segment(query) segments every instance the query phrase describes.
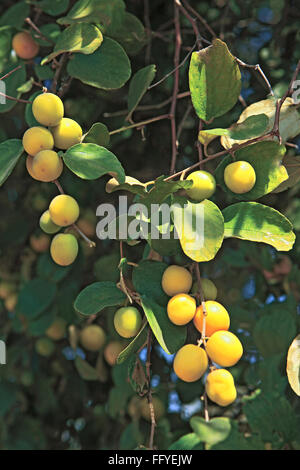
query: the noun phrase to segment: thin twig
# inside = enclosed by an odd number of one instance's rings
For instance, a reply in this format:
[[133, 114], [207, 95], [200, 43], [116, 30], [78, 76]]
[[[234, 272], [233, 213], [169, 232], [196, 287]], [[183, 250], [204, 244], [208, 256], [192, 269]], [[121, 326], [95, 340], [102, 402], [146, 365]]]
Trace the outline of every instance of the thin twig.
[[23, 66], [20, 65], [18, 66], [9, 72], [4, 75], [5, 76], [0, 77], [0, 81], [5, 79], [9, 77], [12, 74], [18, 70]]
[[54, 76], [52, 84], [51, 91], [55, 93], [57, 89], [57, 86], [59, 78], [65, 63], [67, 59], [67, 53], [63, 53], [60, 59]]
[[150, 18], [149, 7], [149, 0], [144, 0], [144, 20], [146, 28], [147, 41], [147, 46], [146, 50], [145, 59], [146, 64], [150, 63], [151, 54], [152, 38]]
[[28, 16], [25, 20], [31, 27], [33, 29], [37, 32], [40, 38], [49, 43], [53, 45], [55, 42], [44, 35], [31, 19]]
[[176, 132], [176, 115], [177, 97], [179, 89], [179, 67], [180, 53], [182, 42], [180, 26], [180, 21], [178, 4], [178, 0], [174, 0], [174, 19], [176, 35], [175, 43], [174, 64], [175, 67], [174, 82], [172, 100], [170, 109], [170, 113], [169, 117], [171, 122], [172, 149], [172, 153], [170, 170], [170, 174], [173, 174], [175, 170], [178, 147], [178, 142]]
[[123, 132], [129, 129], [136, 128], [140, 128], [144, 126], [153, 122], [159, 121], [164, 119], [168, 119], [169, 118], [169, 114], [166, 114], [158, 116], [136, 123], [132, 124], [128, 126], [124, 126], [120, 128], [110, 132], [109, 134], [112, 135], [122, 132]]
[[201, 35], [198, 28], [197, 24], [195, 20], [188, 12], [183, 6], [180, 1], [181, 0], [174, 0], [180, 10], [189, 21], [191, 24], [195, 34], [196, 38], [197, 45], [200, 50], [202, 48]]
[[210, 33], [214, 38], [218, 36], [216, 34], [214, 31], [202, 16], [192, 7], [191, 6], [187, 0], [182, 0], [184, 5], [186, 8], [188, 10], [197, 18]]
[[149, 441], [149, 448], [153, 451], [154, 436], [156, 424], [155, 416], [155, 412], [153, 404], [151, 385], [151, 359], [152, 337], [152, 332], [151, 328], [148, 329], [147, 344], [147, 352], [146, 367], [147, 379], [148, 389], [147, 398], [149, 406], [150, 415], [151, 421], [151, 425]]
[[268, 79], [264, 73], [260, 65], [258, 64], [253, 65], [247, 64], [241, 60], [236, 57], [235, 58], [236, 60], [239, 65], [243, 67], [252, 69], [259, 72], [259, 73], [266, 84], [267, 88], [269, 89], [269, 93], [273, 96], [274, 96], [274, 93], [270, 83]]

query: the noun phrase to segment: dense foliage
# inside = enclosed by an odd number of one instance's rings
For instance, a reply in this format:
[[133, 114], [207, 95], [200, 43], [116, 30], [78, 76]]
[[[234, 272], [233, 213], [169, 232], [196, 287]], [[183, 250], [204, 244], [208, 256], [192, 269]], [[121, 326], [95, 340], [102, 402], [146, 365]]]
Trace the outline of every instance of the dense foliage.
[[[162, 1], [114, 0], [35, 0], [20, 1], [2, 0], [0, 9], [0, 339], [6, 342], [6, 364], [0, 365], [0, 449], [221, 449], [225, 450], [300, 449], [299, 369], [299, 263], [300, 117], [292, 86], [299, 70], [299, 13], [295, 1], [267, 0]], [[227, 367], [235, 381], [237, 396], [228, 406], [218, 405], [205, 385], [207, 362], [197, 381], [186, 382], [173, 371], [174, 356], [184, 345], [201, 343], [204, 356], [209, 326], [176, 323], [167, 307], [171, 294], [161, 280], [169, 264], [185, 267], [193, 278], [186, 290], [205, 309], [206, 300], [218, 300], [230, 314], [230, 331], [242, 342], [243, 355]], [[129, 203], [142, 202], [148, 209], [153, 204], [177, 204], [170, 226], [178, 231], [179, 239], [156, 239], [147, 235], [141, 240], [101, 240], [96, 237], [97, 207], [104, 203], [118, 204], [119, 195], [127, 195]], [[57, 156], [57, 175], [47, 179], [29, 166], [37, 153], [26, 146], [23, 133], [40, 125], [59, 126], [63, 112], [55, 124], [43, 123], [42, 110], [31, 104], [48, 92], [58, 95], [63, 101], [65, 117], [77, 122], [78, 139], [65, 144], [59, 140], [61, 129], [53, 132]], [[191, 226], [177, 223], [185, 204], [185, 212], [193, 212], [195, 206], [201, 207], [205, 216], [204, 245], [190, 249]], [[77, 200], [68, 201], [69, 221], [54, 220], [53, 198], [66, 193]], [[60, 227], [67, 227], [68, 243], [59, 254], [51, 240]], [[210, 173], [196, 190], [187, 174], [200, 169]], [[34, 40], [32, 57], [21, 49], [29, 37], [15, 35], [26, 30]], [[123, 321], [124, 306], [130, 307], [134, 322], [130, 332]], [[206, 278], [214, 281], [218, 294], [206, 291]], [[38, 221], [50, 205], [50, 219]], [[162, 234], [166, 228], [159, 220], [155, 228]], [[234, 171], [244, 171], [242, 185]], [[121, 217], [117, 225], [125, 225]]]

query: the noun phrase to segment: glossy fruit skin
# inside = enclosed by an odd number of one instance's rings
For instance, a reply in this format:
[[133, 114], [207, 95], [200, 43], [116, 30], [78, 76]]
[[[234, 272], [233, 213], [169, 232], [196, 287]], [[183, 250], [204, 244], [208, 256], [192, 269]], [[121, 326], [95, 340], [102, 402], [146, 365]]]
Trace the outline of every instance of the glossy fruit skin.
[[170, 265], [164, 272], [162, 278], [162, 288], [167, 295], [172, 296], [183, 293], [187, 293], [190, 291], [192, 284], [192, 276], [188, 270], [183, 267], [175, 265]]
[[42, 232], [41, 234], [37, 235], [33, 234], [30, 238], [30, 245], [33, 250], [38, 253], [42, 253], [46, 252], [49, 248], [50, 244], [50, 237], [44, 233]]
[[62, 266], [67, 266], [73, 263], [77, 257], [78, 251], [78, 244], [77, 240], [75, 236], [71, 234], [66, 234], [62, 233], [55, 236], [51, 242], [50, 251], [53, 261]]
[[99, 351], [104, 345], [106, 340], [106, 335], [103, 329], [98, 325], [93, 324], [85, 327], [81, 332], [80, 337], [80, 341], [83, 347], [87, 350], [93, 352]]
[[[153, 408], [154, 407], [155, 420], [158, 421], [165, 415], [165, 407], [163, 403], [159, 397], [153, 396], [152, 397]], [[139, 410], [141, 415], [146, 421], [151, 422], [151, 417], [149, 405], [148, 400], [145, 396], [144, 398], [142, 398], [139, 404]]]
[[57, 179], [61, 174], [63, 170], [63, 164], [62, 160], [57, 153], [52, 150], [43, 150], [38, 153], [33, 157], [31, 169], [37, 180], [44, 182], [51, 182]]
[[12, 43], [12, 47], [15, 51], [16, 55], [22, 59], [31, 59], [35, 57], [38, 53], [39, 49], [39, 45], [35, 42], [31, 35], [27, 32], [18, 32], [13, 38]]
[[[216, 300], [217, 296], [217, 288], [214, 283], [210, 279], [206, 278], [202, 278], [201, 281], [202, 289], [205, 301], [212, 300]], [[197, 281], [196, 283], [195, 281], [192, 288], [192, 294], [198, 293], [199, 290]]]
[[34, 156], [39, 152], [43, 150], [52, 150], [54, 146], [54, 140], [52, 135], [50, 131], [43, 127], [35, 126], [27, 129], [23, 136], [23, 141], [22, 139], [23, 146], [25, 150], [29, 155]]
[[62, 150], [65, 150], [76, 144], [80, 143], [83, 133], [81, 128], [79, 124], [75, 121], [71, 119], [67, 118], [63, 118], [57, 126], [51, 129], [54, 139], [55, 147], [56, 147]]
[[119, 335], [125, 338], [130, 338], [136, 336], [141, 327], [142, 321], [141, 315], [137, 308], [133, 307], [122, 307], [116, 311], [114, 318], [114, 326]]
[[46, 336], [51, 339], [55, 341], [58, 341], [64, 338], [66, 334], [66, 328], [67, 324], [65, 320], [62, 318], [56, 318], [54, 321], [46, 331]]
[[52, 93], [42, 93], [35, 98], [32, 105], [32, 111], [35, 118], [41, 125], [52, 127], [57, 126], [63, 117], [64, 113], [64, 107], [63, 103], [59, 97]]
[[233, 377], [231, 373], [225, 369], [218, 369], [209, 373], [206, 380], [205, 388], [208, 396], [212, 401], [216, 403], [220, 406], [227, 406], [231, 404], [236, 399], [237, 395]]
[[256, 182], [256, 174], [254, 169], [251, 164], [245, 161], [237, 161], [230, 164], [225, 168], [224, 175], [224, 180], [227, 187], [234, 193], [239, 194], [243, 194], [249, 192], [254, 186]]
[[40, 338], [36, 341], [35, 346], [36, 352], [40, 355], [44, 357], [49, 357], [53, 354], [55, 349], [55, 345], [51, 339], [42, 337], [44, 338]]
[[[207, 314], [205, 318], [205, 336], [209, 337], [210, 336], [217, 331], [222, 330], [228, 330], [230, 325], [230, 318], [228, 313], [226, 309], [219, 302], [213, 301], [206, 301], [205, 303]], [[201, 304], [197, 309], [193, 321], [196, 328], [199, 332], [202, 332], [203, 326], [203, 308]]]
[[193, 319], [196, 312], [196, 302], [194, 298], [186, 294], [177, 294], [170, 299], [167, 306], [167, 311], [170, 321], [176, 325], [185, 325]]
[[207, 355], [204, 349], [193, 344], [188, 344], [179, 349], [174, 359], [173, 366], [174, 371], [178, 377], [182, 380], [186, 382], [193, 382], [199, 380], [205, 372], [208, 366], [208, 360]]
[[46, 210], [41, 216], [39, 221], [40, 227], [46, 234], [54, 234], [58, 232], [61, 228], [61, 227], [55, 224], [54, 223], [51, 218], [49, 210]]
[[187, 195], [192, 199], [199, 202], [205, 199], [209, 199], [214, 193], [216, 189], [216, 182], [214, 177], [211, 173], [201, 170], [190, 173], [186, 179], [189, 181], [192, 180], [193, 182], [193, 186], [186, 190]]
[[53, 222], [57, 225], [64, 227], [69, 226], [76, 222], [79, 216], [79, 207], [77, 201], [72, 197], [68, 195], [62, 194], [55, 197], [51, 202], [49, 208], [50, 215]]
[[234, 365], [238, 362], [241, 357], [243, 353], [243, 348], [241, 343], [239, 339], [232, 332], [226, 331], [221, 330], [214, 333], [209, 339], [206, 344], [206, 350], [208, 355], [212, 361], [216, 363], [222, 367], [230, 367]]
[[125, 346], [121, 343], [118, 341], [111, 341], [111, 342], [107, 344], [104, 350], [104, 357], [106, 361], [110, 366], [114, 366], [116, 363], [118, 357], [121, 352], [124, 348]]

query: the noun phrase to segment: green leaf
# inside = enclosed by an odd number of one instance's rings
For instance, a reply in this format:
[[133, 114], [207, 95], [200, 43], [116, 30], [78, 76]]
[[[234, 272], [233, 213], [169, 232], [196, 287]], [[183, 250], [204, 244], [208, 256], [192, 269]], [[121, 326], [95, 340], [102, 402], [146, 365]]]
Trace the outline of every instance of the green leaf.
[[46, 57], [42, 60], [41, 65], [43, 65], [52, 60], [59, 55], [65, 52], [87, 54], [85, 55], [91, 54], [97, 50], [103, 41], [103, 37], [101, 31], [93, 25], [83, 23], [79, 23], [70, 26], [63, 31], [58, 38], [53, 51]]
[[67, 70], [70, 76], [77, 79], [86, 84], [98, 88], [107, 90], [118, 89], [124, 85], [130, 77], [131, 73], [131, 67], [130, 62], [123, 48], [115, 41], [105, 37], [102, 44], [93, 54], [86, 55], [78, 53], [68, 62]]
[[166, 306], [169, 298], [162, 289], [161, 284], [162, 277], [164, 272], [168, 266], [166, 263], [155, 261], [146, 260], [141, 262], [133, 271], [132, 279], [135, 289], [140, 295], [145, 295], [161, 305]]
[[296, 324], [294, 319], [287, 311], [283, 316], [281, 307], [274, 311], [270, 313], [260, 316], [259, 320], [256, 323], [253, 332], [253, 339], [260, 353], [265, 357], [269, 357], [275, 354], [284, 353], [286, 354], [289, 346], [296, 334]]
[[269, 244], [279, 251], [287, 251], [291, 250], [295, 241], [295, 235], [292, 230], [292, 225], [283, 215], [274, 209], [268, 206], [253, 202], [241, 202], [227, 207], [223, 212], [225, 223], [225, 237], [230, 239], [230, 237], [265, 243]]
[[51, 67], [46, 65], [44, 66], [39, 65], [35, 65], [34, 68], [35, 73], [39, 80], [43, 80], [52, 79], [54, 75], [54, 72]]
[[284, 191], [294, 186], [300, 182], [300, 157], [294, 155], [286, 154], [283, 159], [283, 162], [282, 162], [286, 169], [288, 174], [288, 179], [283, 182], [277, 187], [273, 191], [273, 193], [279, 193]]
[[300, 335], [297, 335], [295, 339], [292, 342], [289, 348], [287, 358], [287, 375], [289, 383], [294, 392], [300, 397]]
[[235, 152], [235, 157], [236, 161], [246, 161], [252, 165], [256, 174], [256, 182], [253, 188], [249, 192], [242, 194], [233, 193], [225, 184], [224, 179], [224, 171], [227, 165], [233, 162], [231, 156], [224, 157], [216, 170], [215, 175], [217, 181], [221, 186], [224, 191], [237, 199], [244, 200], [255, 200], [269, 193], [279, 186], [284, 181], [288, 179], [288, 174], [285, 168], [282, 164], [282, 160], [286, 150], [284, 146], [280, 146], [277, 142], [263, 141], [246, 147]]
[[121, 164], [115, 155], [105, 148], [93, 143], [84, 143], [75, 145], [67, 150], [67, 152], [63, 155], [63, 159], [68, 168], [80, 178], [88, 180], [94, 180], [106, 174], [110, 174], [114, 177], [122, 184], [125, 180], [125, 173]]
[[5, 182], [12, 172], [20, 157], [23, 153], [24, 149], [23, 148], [22, 141], [18, 139], [11, 139], [0, 143], [0, 186]]
[[[11, 50], [12, 28], [13, 27], [7, 26], [4, 26], [0, 27], [0, 71], [1, 73], [9, 57]], [[2, 72], [1, 75], [2, 77]]]
[[187, 198], [179, 197], [175, 197], [172, 204], [173, 210], [173, 219], [176, 230], [178, 234], [182, 249], [187, 256], [193, 260], [199, 262], [209, 261], [214, 258], [216, 254], [219, 250], [222, 244], [224, 235], [224, 222], [222, 213], [214, 203], [208, 200], [205, 200], [199, 203], [192, 203]]
[[225, 440], [229, 435], [231, 431], [231, 423], [229, 418], [221, 417], [213, 418], [208, 422], [203, 418], [197, 416], [190, 419], [190, 424], [193, 430], [199, 438], [201, 442], [205, 442], [207, 445], [212, 446], [217, 444]]
[[85, 316], [93, 315], [98, 313], [107, 307], [121, 305], [126, 298], [125, 294], [112, 282], [96, 282], [83, 289], [77, 297], [74, 304], [74, 307], [76, 311]]
[[148, 65], [137, 72], [133, 77], [130, 82], [128, 94], [128, 114], [127, 119], [131, 117], [134, 111], [143, 97], [154, 78], [156, 73], [156, 65]]
[[31, 0], [31, 4], [32, 2], [38, 8], [49, 15], [53, 16], [57, 16], [62, 14], [68, 9], [69, 5], [69, 0], [46, 0], [36, 1], [36, 2]]
[[137, 334], [131, 342], [119, 355], [117, 360], [117, 364], [121, 364], [127, 360], [128, 358], [134, 354], [145, 344], [147, 336], [148, 329], [147, 326], [146, 328], [147, 324], [146, 322], [142, 327], [138, 334]]
[[243, 407], [243, 410], [246, 416], [252, 431], [257, 432], [265, 442], [272, 442], [274, 439], [274, 432], [281, 434], [285, 442], [291, 442], [297, 438], [299, 429], [298, 419], [291, 405], [284, 396], [280, 396], [276, 393], [271, 392], [269, 393], [259, 393], [248, 399]]
[[101, 123], [95, 123], [84, 136], [83, 142], [88, 143], [93, 143], [104, 147], [107, 148], [109, 144], [110, 140], [110, 135], [107, 126]]
[[127, 176], [125, 178], [125, 183], [121, 184], [119, 184], [117, 180], [113, 178], [108, 181], [106, 185], [106, 191], [107, 193], [111, 193], [117, 191], [123, 190], [131, 192], [132, 194], [136, 194], [142, 197], [144, 197], [148, 194], [146, 190], [145, 185], [133, 177]]
[[106, 28], [112, 25], [120, 25], [124, 17], [125, 11], [125, 5], [123, 0], [78, 0], [68, 13], [68, 16], [58, 19], [58, 24], [70, 24], [79, 22], [94, 23], [99, 23]]
[[18, 314], [24, 315], [30, 319], [34, 319], [35, 318], [49, 307], [53, 301], [57, 291], [56, 286], [54, 283], [41, 279], [37, 278], [27, 282], [21, 290], [19, 294], [18, 301], [16, 309]]
[[50, 307], [50, 308], [37, 317], [31, 320], [28, 325], [28, 331], [31, 335], [36, 337], [44, 335], [47, 329], [51, 326], [55, 319], [56, 312], [55, 308]]
[[165, 177], [166, 176], [162, 175], [155, 180], [154, 185], [148, 193], [146, 197], [143, 202], [150, 208], [151, 204], [159, 204], [163, 202], [167, 197], [176, 192], [182, 189], [188, 189], [193, 185], [192, 181], [184, 180], [180, 181], [164, 181]]
[[118, 41], [129, 55], [136, 55], [144, 47], [147, 42], [147, 35], [144, 26], [141, 22], [138, 17], [126, 11], [121, 24], [111, 25], [106, 31], [106, 35]]
[[25, 18], [29, 15], [30, 11], [30, 7], [26, 1], [21, 1], [16, 3], [9, 8], [7, 8], [0, 18], [0, 25], [11, 26], [19, 30], [23, 28]]
[[206, 48], [193, 53], [191, 59], [189, 73], [189, 83], [193, 105], [198, 116], [205, 121], [208, 121], [224, 114], [232, 108], [237, 102], [241, 89], [241, 74], [237, 63], [234, 57], [229, 51], [226, 44], [219, 39], [214, 39], [213, 44]]
[[43, 93], [42, 91], [38, 91], [36, 92], [30, 96], [29, 100], [31, 103], [26, 104], [25, 111], [25, 118], [26, 122], [29, 127], [40, 126], [40, 124], [35, 118], [32, 112], [32, 103], [37, 96]]
[[33, 82], [34, 80], [31, 76], [31, 78], [19, 87], [18, 87], [17, 91], [22, 94], [24, 93], [28, 93], [32, 88], [33, 86]]
[[171, 446], [167, 449], [170, 450], [193, 450], [200, 442], [201, 444], [201, 440], [199, 437], [196, 433], [189, 433], [179, 438], [178, 440], [171, 444]]
[[178, 349], [184, 345], [186, 338], [186, 327], [178, 326], [175, 325], [169, 320], [166, 308], [161, 306], [153, 300], [145, 295], [141, 295], [142, 306], [150, 326], [157, 340], [166, 353], [173, 354], [178, 351]]
[[224, 441], [220, 442], [212, 447], [211, 446], [211, 450], [231, 450], [229, 451], [236, 450], [265, 450], [263, 442], [255, 435], [246, 438], [243, 433], [239, 431], [238, 427], [238, 423], [232, 420], [231, 423], [231, 432]]
[[234, 125], [227, 129], [220, 128], [203, 130], [199, 132], [199, 140], [202, 141], [204, 136], [208, 135], [227, 136], [234, 140], [247, 140], [265, 134], [269, 123], [269, 118], [264, 114], [258, 114], [260, 115], [249, 116], [244, 122], [234, 124]]
[[[288, 97], [284, 102], [281, 108], [280, 115], [279, 129], [282, 140], [283, 143], [299, 134], [300, 120], [300, 116], [294, 103], [293, 99]], [[267, 116], [269, 121], [265, 133], [269, 132], [273, 129], [276, 110], [276, 104], [277, 100], [274, 96], [269, 98], [252, 104], [244, 109], [237, 122], [237, 126], [241, 124], [251, 116], [255, 116], [263, 114]], [[229, 136], [221, 136], [221, 142], [224, 148], [228, 149], [236, 144], [240, 144], [249, 140], [234, 140]], [[271, 137], [267, 140], [277, 142], [277, 136]]]
[[83, 380], [91, 381], [95, 381], [100, 379], [99, 378], [97, 370], [93, 367], [86, 361], [81, 358], [81, 357], [77, 356], [74, 362], [77, 370], [80, 376]]
[[[14, 69], [19, 65], [21, 65], [21, 68], [17, 70], [4, 80], [2, 81], [5, 85], [5, 94], [12, 97], [17, 98], [21, 97], [21, 93], [17, 91], [20, 86], [23, 85], [26, 80], [26, 71], [24, 63], [19, 62], [15, 62], [9, 64], [1, 73], [2, 77], [9, 72]], [[17, 103], [16, 101], [10, 99], [6, 99], [4, 104], [1, 95], [0, 109], [0, 113], [5, 113], [9, 111], [14, 108]], [[1, 86], [2, 93], [3, 91]]]
[[65, 278], [69, 274], [72, 269], [72, 265], [63, 267], [56, 264], [52, 259], [49, 253], [44, 253], [39, 256], [36, 267], [36, 272], [39, 278], [42, 278], [54, 282], [59, 282]]
[[51, 48], [51, 41], [55, 44], [57, 40], [61, 33], [60, 27], [56, 24], [54, 23], [50, 23], [48, 24], [42, 25], [40, 28], [41, 33], [47, 38], [48, 38], [48, 41], [40, 37], [35, 37], [35, 40], [40, 46], [49, 48], [50, 46]]

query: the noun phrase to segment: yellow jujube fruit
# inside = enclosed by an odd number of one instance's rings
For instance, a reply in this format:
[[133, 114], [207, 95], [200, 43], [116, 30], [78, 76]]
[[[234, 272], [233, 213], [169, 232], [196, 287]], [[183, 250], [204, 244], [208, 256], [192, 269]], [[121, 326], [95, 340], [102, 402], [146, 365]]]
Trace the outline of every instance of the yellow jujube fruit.
[[48, 357], [52, 355], [54, 353], [55, 349], [55, 345], [51, 339], [44, 337], [46, 338], [40, 338], [36, 341], [35, 346], [36, 352], [40, 355], [44, 357]]
[[43, 182], [50, 182], [56, 180], [61, 174], [63, 170], [63, 164], [62, 160], [57, 153], [52, 150], [43, 150], [36, 154], [33, 158], [31, 167], [36, 179]]
[[214, 333], [209, 339], [206, 344], [206, 350], [208, 355], [212, 361], [223, 367], [230, 367], [234, 365], [238, 362], [241, 357], [243, 353], [243, 348], [241, 343], [237, 336], [230, 332], [221, 330]]
[[114, 318], [114, 325], [116, 330], [119, 335], [125, 338], [130, 338], [136, 336], [141, 327], [142, 321], [141, 315], [137, 308], [133, 307], [122, 307], [116, 311]]
[[22, 142], [25, 150], [29, 155], [34, 156], [39, 152], [43, 150], [49, 150], [53, 149], [54, 141], [52, 133], [47, 129], [43, 127], [36, 126], [30, 128], [24, 133]]
[[64, 113], [64, 106], [62, 101], [59, 97], [52, 93], [42, 93], [35, 98], [32, 105], [32, 111], [35, 118], [39, 123], [44, 125], [52, 127], [57, 126], [63, 117]]
[[56, 318], [54, 321], [46, 331], [46, 336], [55, 341], [58, 341], [64, 338], [66, 334], [66, 328], [67, 324], [65, 320], [62, 318]]
[[210, 173], [206, 171], [200, 170], [192, 173], [185, 179], [189, 181], [193, 181], [193, 184], [191, 188], [186, 189], [186, 192], [189, 197], [196, 201], [201, 201], [210, 198], [214, 193], [216, 189], [216, 182], [214, 176]]
[[225, 369], [218, 369], [209, 373], [207, 377], [205, 386], [206, 392], [209, 398], [220, 406], [227, 406], [231, 404], [236, 398], [237, 394], [235, 386], [233, 377], [231, 373]]
[[61, 227], [55, 224], [54, 223], [51, 218], [49, 210], [47, 210], [41, 215], [40, 219], [39, 224], [40, 222], [40, 227], [45, 233], [50, 234], [54, 234], [58, 232], [61, 228]]
[[48, 251], [50, 244], [50, 237], [44, 233], [42, 232], [40, 233], [31, 235], [29, 240], [31, 248], [38, 253], [42, 253]]
[[208, 360], [207, 355], [204, 349], [193, 344], [188, 344], [179, 349], [175, 357], [173, 365], [174, 371], [178, 377], [182, 380], [186, 382], [193, 382], [199, 380], [205, 372], [208, 366]]
[[227, 187], [234, 193], [239, 194], [243, 194], [249, 192], [254, 186], [256, 182], [256, 174], [254, 169], [252, 165], [245, 161], [237, 161], [230, 164], [225, 168], [224, 175], [224, 180]]
[[57, 225], [62, 227], [69, 226], [75, 223], [79, 216], [79, 207], [77, 201], [72, 197], [68, 195], [62, 194], [55, 197], [51, 202], [49, 208], [50, 215], [53, 222]]
[[[230, 320], [229, 315], [226, 309], [219, 303], [215, 301], [206, 301], [205, 304], [206, 308], [205, 327], [205, 334], [207, 337], [211, 336], [215, 332], [221, 330], [228, 330], [230, 325]], [[203, 308], [201, 304], [197, 309], [194, 318], [194, 324], [196, 328], [201, 333], [203, 329]]]
[[16, 284], [12, 282], [6, 281], [1, 281], [0, 284], [0, 297], [1, 299], [5, 299], [16, 291]]
[[175, 265], [170, 265], [164, 272], [162, 278], [162, 288], [167, 295], [172, 296], [182, 293], [187, 293], [190, 291], [192, 284], [192, 275], [188, 270], [183, 267]]
[[170, 321], [176, 325], [185, 325], [190, 322], [193, 318], [196, 312], [196, 302], [194, 298], [186, 294], [177, 294], [170, 299], [167, 306], [167, 311]]
[[18, 301], [18, 297], [17, 293], [12, 293], [4, 300], [4, 304], [7, 311], [12, 312], [14, 311]]
[[56, 147], [60, 149], [65, 150], [74, 145], [80, 143], [83, 133], [81, 128], [79, 124], [75, 121], [71, 119], [67, 118], [63, 118], [58, 125], [51, 130], [54, 138], [54, 143]]
[[94, 325], [89, 325], [84, 328], [83, 329], [80, 334], [80, 341], [83, 347], [89, 351], [94, 352], [99, 351], [105, 343], [106, 339], [106, 335], [103, 329], [98, 325], [92, 324]]
[[71, 234], [66, 234], [62, 233], [64, 234], [59, 234], [54, 237], [51, 243], [50, 250], [51, 256], [54, 262], [55, 262], [59, 265], [63, 266], [67, 266], [73, 263], [77, 257], [78, 251], [78, 244], [77, 240], [75, 236]]
[[39, 50], [39, 46], [34, 40], [30, 33], [23, 31], [25, 32], [20, 32], [16, 34], [13, 38], [12, 43], [12, 47], [18, 57], [22, 59], [31, 59], [37, 56]]

